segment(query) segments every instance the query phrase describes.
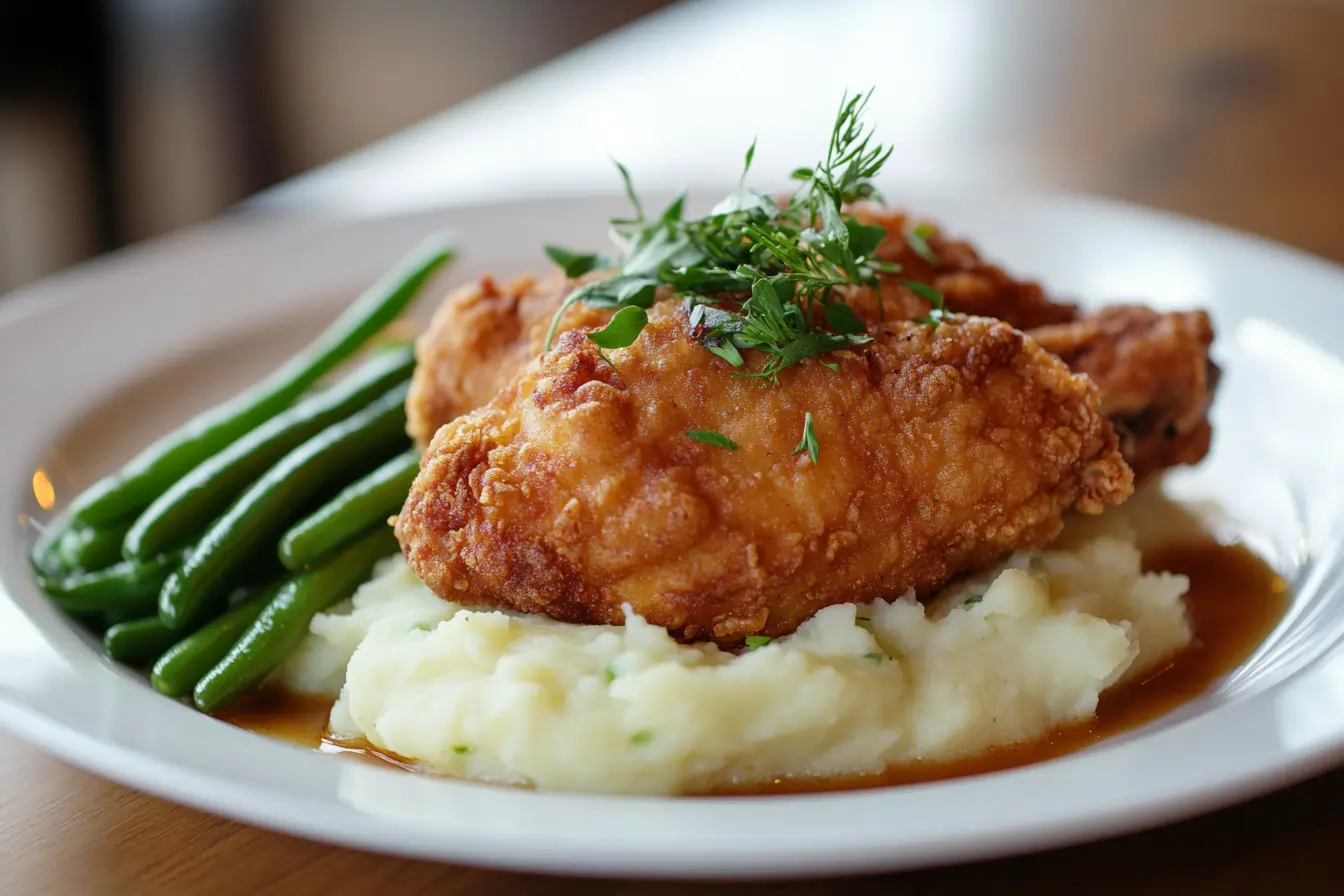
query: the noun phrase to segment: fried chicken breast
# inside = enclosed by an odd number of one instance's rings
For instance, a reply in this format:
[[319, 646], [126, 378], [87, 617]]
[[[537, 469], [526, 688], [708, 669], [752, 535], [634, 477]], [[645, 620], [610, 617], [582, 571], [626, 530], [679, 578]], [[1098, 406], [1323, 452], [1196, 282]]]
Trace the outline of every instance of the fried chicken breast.
[[[935, 328], [896, 322], [870, 343], [827, 355], [838, 371], [813, 362], [785, 369], [773, 387], [743, 377], [692, 339], [680, 302], [655, 304], [648, 325], [632, 347], [610, 351], [608, 365], [581, 329], [567, 332], [486, 405], [445, 425], [435, 435], [395, 528], [411, 567], [436, 593], [581, 623], [623, 623], [623, 604], [681, 637], [739, 645], [747, 634], [784, 635], [824, 606], [930, 588], [1019, 548], [1042, 545], [1056, 537], [1067, 509], [1096, 512], [1129, 496], [1133, 483], [1094, 385], [1005, 323], [961, 316]], [[806, 411], [812, 415], [820, 462], [798, 450]], [[689, 430], [714, 430], [734, 440], [735, 451], [690, 439]]]
[[[418, 443], [426, 445], [440, 426], [490, 400], [525, 363], [540, 353], [552, 318], [576, 283], [557, 274], [543, 280], [527, 275], [502, 284], [489, 276], [455, 290], [444, 299], [426, 331], [417, 342], [417, 366], [408, 403], [408, 431]], [[888, 234], [876, 252], [881, 259], [901, 265], [901, 274], [883, 276], [881, 311], [871, 291], [860, 291], [851, 298], [856, 310], [875, 324], [880, 319], [904, 320], [927, 314], [929, 303], [901, 284], [903, 278], [929, 283], [942, 292], [948, 310], [1003, 320], [1020, 329], [1071, 321], [1078, 315], [1075, 305], [1052, 301], [1037, 283], [1016, 280], [999, 268], [984, 261], [969, 243], [948, 237], [934, 225], [912, 219], [903, 212], [867, 203], [853, 210], [863, 223], [881, 225]], [[613, 311], [578, 304], [567, 311], [561, 329], [604, 326]], [[910, 230], [917, 227], [937, 263], [931, 263], [910, 243]]]
[[1202, 311], [1161, 313], [1142, 306], [1124, 305], [1106, 308], [1072, 322], [1033, 329], [1030, 334], [1043, 348], [1060, 357], [1075, 371], [1086, 374], [1098, 384], [1102, 395], [1102, 411], [1114, 422], [1125, 455], [1140, 481], [1168, 466], [1199, 462], [1209, 450], [1212, 430], [1206, 417], [1220, 373], [1208, 356], [1214, 333], [1208, 315]]
[[[888, 233], [876, 254], [901, 266], [901, 274], [884, 276], [880, 294], [870, 289], [849, 290], [843, 297], [873, 333], [887, 321], [902, 321], [928, 313], [929, 303], [901, 284], [902, 278], [925, 282], [940, 290], [950, 310], [999, 319], [1029, 333], [1074, 370], [1092, 377], [1101, 388], [1103, 410], [1120, 434], [1122, 452], [1141, 480], [1173, 465], [1197, 463], [1208, 451], [1212, 432], [1207, 417], [1219, 373], [1208, 357], [1214, 332], [1204, 311], [1161, 313], [1137, 305], [1122, 305], [1083, 315], [1074, 304], [1055, 302], [1034, 282], [1017, 280], [983, 259], [970, 244], [947, 236], [936, 226], [883, 206], [863, 204], [852, 210], [863, 223], [881, 225]], [[575, 283], [557, 275], [545, 279], [523, 276], [503, 285], [487, 276], [446, 296], [429, 328], [417, 342], [417, 365], [407, 409], [409, 432], [425, 446], [441, 425], [488, 402], [522, 366], [541, 352], [550, 321]], [[613, 311], [579, 304], [568, 309], [559, 329], [605, 326]], [[915, 250], [911, 233], [916, 231], [929, 252]]]

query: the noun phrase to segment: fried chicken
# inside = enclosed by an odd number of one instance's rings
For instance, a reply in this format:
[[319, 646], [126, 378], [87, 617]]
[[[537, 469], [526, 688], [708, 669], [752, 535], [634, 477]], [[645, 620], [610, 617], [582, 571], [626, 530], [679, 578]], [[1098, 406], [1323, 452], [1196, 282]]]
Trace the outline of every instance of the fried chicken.
[[[541, 352], [547, 327], [574, 283], [559, 274], [543, 279], [526, 275], [501, 284], [489, 275], [453, 291], [445, 298], [416, 344], [416, 365], [407, 404], [408, 432], [419, 444], [427, 444], [441, 425], [486, 403], [506, 385], [525, 364]], [[566, 311], [563, 327], [602, 327], [611, 316], [611, 310], [594, 308], [578, 303]]]
[[[557, 275], [544, 279], [524, 276], [502, 285], [488, 276], [448, 294], [417, 344], [417, 366], [408, 405], [408, 431], [419, 444], [427, 444], [441, 425], [488, 402], [522, 365], [540, 353], [552, 318], [575, 283]], [[928, 313], [929, 304], [900, 283], [903, 278], [930, 283], [943, 293], [948, 310], [1001, 319], [1020, 329], [1070, 321], [1077, 316], [1076, 306], [1052, 301], [1036, 283], [1015, 280], [999, 268], [984, 262], [970, 244], [947, 237], [931, 223], [916, 222], [938, 264], [931, 264], [912, 248], [907, 235], [911, 220], [905, 213], [868, 203], [853, 210], [864, 223], [882, 225], [888, 234], [876, 252], [881, 259], [901, 265], [901, 274], [883, 276], [881, 312], [871, 291], [863, 290], [850, 297], [857, 312], [876, 323], [880, 319], [905, 320]], [[561, 329], [604, 326], [614, 312], [578, 304], [567, 311]]]
[[[783, 636], [824, 606], [931, 588], [1019, 548], [1044, 545], [1057, 536], [1065, 510], [1096, 512], [1129, 496], [1133, 483], [1094, 385], [1004, 322], [958, 317], [936, 328], [897, 322], [868, 344], [829, 354], [838, 371], [813, 362], [785, 369], [775, 386], [744, 378], [689, 337], [689, 323], [679, 301], [663, 301], [650, 310], [650, 322], [632, 347], [610, 351], [611, 366], [581, 330], [568, 331], [484, 407], [443, 426], [436, 434], [399, 518], [396, 532], [412, 568], [436, 593], [579, 623], [623, 623], [623, 604], [682, 638], [740, 644], [746, 635]], [[812, 414], [820, 462], [797, 450], [806, 411]], [[737, 443], [735, 451], [693, 440], [685, 432], [714, 429]]]
[[[930, 283], [941, 291], [950, 310], [1000, 319], [1029, 332], [1048, 350], [1062, 357], [1074, 371], [1090, 375], [1102, 389], [1103, 411], [1116, 426], [1125, 458], [1143, 480], [1169, 466], [1199, 462], [1208, 451], [1212, 431], [1206, 417], [1217, 381], [1217, 370], [1207, 356], [1213, 335], [1208, 316], [1200, 311], [1163, 314], [1138, 306], [1117, 306], [1081, 316], [1075, 305], [1052, 301], [1036, 283], [1016, 280], [983, 260], [969, 244], [947, 237], [936, 227], [892, 209], [864, 203], [853, 210], [864, 223], [882, 225], [888, 234], [876, 254], [903, 267], [899, 275], [884, 276], [880, 294], [870, 289], [848, 290], [843, 297], [873, 333], [887, 321], [901, 321], [929, 313], [929, 303], [899, 283], [902, 278]], [[524, 276], [502, 286], [488, 276], [449, 295], [417, 345], [418, 363], [408, 404], [409, 432], [424, 446], [441, 425], [489, 401], [523, 365], [541, 352], [551, 319], [574, 284], [558, 275], [542, 280]], [[567, 311], [559, 329], [605, 326], [613, 311], [577, 304]], [[911, 244], [909, 233], [915, 226], [939, 264], [930, 264]]]
[[[927, 315], [930, 305], [901, 283], [910, 280], [930, 284], [942, 294], [947, 310], [1002, 320], [1021, 330], [1071, 321], [1078, 315], [1077, 305], [1052, 300], [1036, 282], [1017, 280], [998, 267], [983, 260], [970, 243], [949, 237], [935, 225], [888, 207], [865, 203], [851, 210], [865, 224], [882, 226], [887, 234], [875, 253], [880, 259], [900, 265], [899, 273], [881, 276], [884, 318], [907, 319]], [[917, 230], [932, 255], [926, 258], [911, 245], [912, 230]], [[856, 300], [876, 310], [871, 296]]]
[[1112, 420], [1119, 435], [1123, 453], [1140, 481], [1169, 466], [1199, 462], [1209, 450], [1212, 429], [1206, 417], [1220, 373], [1208, 356], [1214, 333], [1208, 315], [1202, 311], [1161, 313], [1142, 306], [1112, 306], [1072, 322], [1033, 329], [1030, 334], [1045, 349], [1058, 356], [1075, 371], [1086, 374], [1098, 384], [1102, 395], [1102, 412]]

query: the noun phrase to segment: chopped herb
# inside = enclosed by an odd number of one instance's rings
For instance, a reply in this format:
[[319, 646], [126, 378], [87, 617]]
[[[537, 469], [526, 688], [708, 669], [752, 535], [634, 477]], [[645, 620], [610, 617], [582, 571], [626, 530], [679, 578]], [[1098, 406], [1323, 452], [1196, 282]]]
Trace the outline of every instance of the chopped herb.
[[438, 626], [438, 620], [430, 620], [426, 621], [422, 621], [416, 625], [416, 630], [427, 631], [432, 631]]
[[978, 604], [983, 600], [984, 596], [983, 594], [975, 594], [966, 598], [963, 604], [964, 607], [969, 607]]
[[458, 755], [466, 755], [472, 752], [470, 747], [463, 745], [454, 745], [451, 750]]
[[654, 735], [651, 730], [646, 729], [634, 733], [630, 737], [629, 741], [631, 745], [640, 746], [645, 745], [651, 742]]
[[615, 668], [609, 664], [603, 668], [603, 677], [607, 683], [611, 683], [616, 679], [617, 675]]
[[578, 253], [556, 246], [545, 246], [544, 250], [548, 257], [558, 265], [566, 276], [571, 279], [581, 277], [595, 269], [615, 266], [616, 261], [608, 256], [596, 253]]
[[878, 666], [890, 660], [890, 657], [884, 653], [878, 652], [869, 652], [862, 657]]
[[[881, 288], [880, 273], [899, 273], [899, 266], [872, 257], [887, 235], [883, 227], [865, 224], [845, 210], [854, 202], [879, 196], [873, 182], [893, 150], [876, 142], [862, 119], [872, 91], [842, 98], [824, 159], [813, 166], [793, 169], [796, 191], [783, 203], [744, 185], [755, 155], [756, 141], [745, 151], [740, 187], [704, 217], [684, 220], [684, 196], [678, 196], [657, 219], [647, 219], [626, 167], [616, 164], [634, 210], [634, 218], [613, 220], [613, 238], [623, 253], [617, 273], [574, 290], [557, 310], [544, 344], [548, 351], [566, 309], [576, 302], [611, 308], [649, 308], [662, 286], [685, 296], [697, 307], [715, 307], [716, 315], [691, 316], [692, 337], [743, 375], [777, 384], [780, 372], [809, 358], [870, 341], [861, 319], [834, 294], [837, 289], [855, 287]], [[608, 259], [565, 251], [555, 257], [565, 269], [594, 269]], [[930, 315], [929, 320], [941, 319], [941, 297]], [[765, 359], [758, 363], [746, 351], [760, 352]]]
[[620, 161], [613, 158], [612, 160], [620, 174], [628, 197], [636, 212], [636, 216], [635, 223], [642, 223], [644, 219], [644, 214], [643, 209], [633, 185], [631, 177], [628, 170]]
[[755, 650], [770, 643], [773, 639], [768, 636], [750, 635], [745, 638], [745, 643], [748, 650]]
[[[740, 313], [729, 312], [730, 318], [737, 326], [729, 341], [737, 347], [759, 350], [769, 356], [765, 364], [758, 370], [744, 375], [776, 382], [780, 371], [811, 356], [869, 341], [866, 335], [849, 336], [816, 330], [808, 322], [802, 307], [795, 300], [795, 285], [792, 281], [760, 277], [751, 284], [751, 294], [742, 304]], [[708, 333], [709, 340], [718, 341], [730, 332], [725, 329]]]
[[930, 285], [916, 281], [908, 280], [901, 280], [903, 285], [931, 304], [931, 309], [926, 316], [914, 319], [916, 322], [933, 326], [944, 321], [947, 315], [942, 295]]
[[855, 620], [855, 624], [859, 627], [871, 632], [872, 630], [872, 622], [871, 618], [866, 616], [856, 615]]
[[814, 466], [818, 464], [819, 445], [814, 432], [811, 412], [805, 412], [804, 425], [802, 439], [793, 452], [795, 456], [806, 450], [810, 456]]
[[849, 305], [842, 302], [837, 302], [825, 307], [825, 314], [828, 324], [835, 333], [845, 335], [856, 335], [864, 332], [865, 326]]
[[907, 243], [917, 256], [930, 265], [935, 267], [941, 263], [938, 256], [929, 245], [927, 241], [934, 233], [934, 228], [926, 222], [922, 222], [907, 229], [904, 235]]
[[858, 260], [867, 260], [887, 236], [886, 229], [879, 225], [866, 225], [853, 218], [845, 218], [845, 224], [851, 251]]
[[737, 347], [731, 342], [724, 342], [719, 344], [712, 344], [706, 343], [704, 347], [734, 367], [742, 367], [745, 362]]
[[678, 194], [660, 216], [659, 223], [670, 225], [680, 222], [682, 218], [686, 196], [685, 190]]
[[710, 430], [691, 430], [684, 433], [690, 439], [706, 444], [730, 450], [737, 450], [739, 446], [728, 437], [716, 431]]
[[628, 306], [620, 309], [613, 317], [606, 327], [599, 331], [589, 333], [587, 338], [603, 349], [625, 348], [633, 344], [648, 323], [647, 315], [644, 309], [636, 306]]

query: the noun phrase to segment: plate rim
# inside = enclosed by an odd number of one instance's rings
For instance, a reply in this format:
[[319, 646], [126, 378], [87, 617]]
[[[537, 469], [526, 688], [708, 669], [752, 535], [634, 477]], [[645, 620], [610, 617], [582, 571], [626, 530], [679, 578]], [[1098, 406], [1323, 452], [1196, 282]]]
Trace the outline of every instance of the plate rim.
[[[243, 804], [247, 794], [223, 779], [206, 777], [207, 788], [199, 793], [201, 774], [63, 724], [32, 707], [13, 701], [0, 687], [0, 726], [47, 752], [113, 781], [201, 810], [281, 832], [365, 850], [490, 867], [609, 877], [634, 875], [668, 878], [692, 877], [754, 879], [846, 875], [988, 858], [1091, 841], [1180, 820], [1249, 799], [1313, 776], [1344, 761], [1344, 729], [1313, 749], [1299, 752], [1290, 763], [1239, 775], [1233, 782], [1210, 782], [1193, 791], [1175, 792], [1109, 815], [1046, 825], [1025, 826], [980, 843], [953, 841], [918, 855], [893, 856], [879, 851], [827, 850], [825, 855], [796, 855], [767, 868], [758, 857], [718, 857], [713, 865], [689, 868], [672, 856], [628, 855], [613, 862], [609, 848], [513, 860], [505, 843], [493, 854], [462, 855], [459, 851], [386, 843], [316, 814], [266, 815]], [[0, 305], [0, 334], [22, 321], [59, 313], [60, 308], [92, 299], [92, 293], [79, 283], [103, 276], [108, 270], [133, 268], [152, 253], [176, 253], [185, 241], [214, 242], [221, 233], [240, 237], [244, 243], [297, 226], [308, 227], [317, 238], [354, 227], [400, 224], [542, 205], [564, 207], [585, 201], [608, 201], [618, 194], [604, 193], [437, 207], [384, 215], [312, 216], [249, 213], [159, 239], [31, 285]], [[1270, 252], [1296, 265], [1306, 265], [1344, 284], [1344, 265], [1265, 238], [1185, 216], [1110, 199], [1050, 190], [1005, 191], [1000, 198], [1023, 196], [1072, 205], [1088, 213], [1135, 215], [1259, 253]], [[884, 798], [900, 792], [946, 788], [981, 778], [846, 793], [753, 797], [771, 804]], [[668, 803], [668, 799], [564, 794], [538, 794], [543, 799]], [[1020, 775], [1092, 754], [1087, 752], [982, 778]], [[0, 602], [13, 603], [39, 631], [43, 629], [0, 579]], [[742, 797], [693, 798], [700, 805], [740, 804]], [[1240, 702], [1266, 699], [1289, 682], [1280, 682]], [[923, 187], [915, 195], [948, 193]], [[53, 306], [52, 292], [69, 294]], [[1197, 722], [1203, 714], [1177, 724]], [[452, 787], [481, 787], [453, 782]]]

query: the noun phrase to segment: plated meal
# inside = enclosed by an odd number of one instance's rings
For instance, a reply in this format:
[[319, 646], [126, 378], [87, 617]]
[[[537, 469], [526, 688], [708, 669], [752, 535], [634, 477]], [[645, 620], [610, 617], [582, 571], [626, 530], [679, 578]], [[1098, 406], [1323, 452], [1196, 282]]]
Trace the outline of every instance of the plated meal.
[[633, 214], [612, 222], [612, 254], [546, 247], [558, 272], [503, 281], [486, 274], [449, 294], [412, 347], [394, 325], [453, 252], [431, 236], [301, 353], [252, 390], [193, 419], [78, 496], [42, 533], [30, 555], [39, 586], [74, 619], [98, 631], [111, 658], [146, 671], [154, 689], [235, 723], [258, 719], [267, 705], [321, 707], [312, 745], [444, 776], [545, 789], [660, 794], [746, 793], [886, 784], [1002, 768], [1053, 756], [1153, 718], [1237, 667], [1273, 628], [1289, 602], [1285, 583], [1243, 546], [1219, 542], [1159, 490], [1163, 470], [1202, 461], [1214, 435], [1207, 416], [1220, 382], [1209, 315], [1130, 303], [1085, 310], [1001, 269], [935, 223], [886, 205], [873, 183], [890, 154], [863, 124], [864, 96], [844, 99], [822, 160], [793, 172], [794, 192], [772, 196], [747, 187], [755, 146], [746, 153], [741, 186], [705, 216], [691, 218], [683, 196], [656, 213], [645, 208], [622, 167]]

